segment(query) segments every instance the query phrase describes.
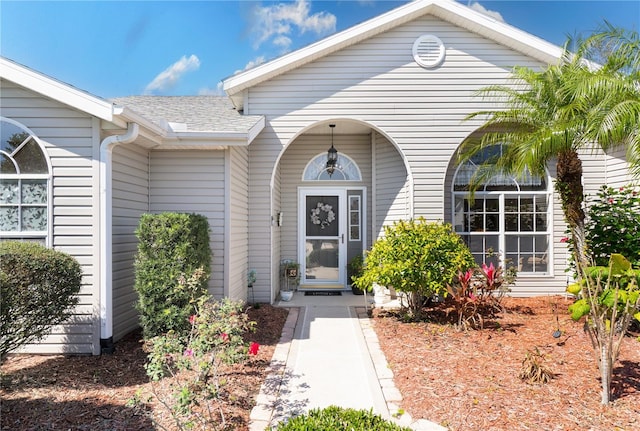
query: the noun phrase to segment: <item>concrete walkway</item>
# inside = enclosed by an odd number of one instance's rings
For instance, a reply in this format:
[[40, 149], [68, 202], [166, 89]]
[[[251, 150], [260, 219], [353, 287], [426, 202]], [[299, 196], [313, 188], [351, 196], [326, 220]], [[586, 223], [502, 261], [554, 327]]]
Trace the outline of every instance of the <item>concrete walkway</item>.
[[331, 405], [369, 410], [419, 431], [438, 431], [446, 429], [426, 420], [415, 421], [407, 414], [398, 415], [402, 396], [393, 383], [393, 375], [380, 348], [377, 337], [366, 314], [368, 297], [353, 295], [349, 292], [343, 292], [341, 296], [307, 296], [297, 291], [292, 301], [276, 304], [290, 309], [281, 339], [275, 350], [270, 367], [269, 377], [265, 380], [257, 399], [257, 404], [251, 412], [250, 431], [261, 431], [285, 419], [308, 411], [313, 408], [322, 408]]

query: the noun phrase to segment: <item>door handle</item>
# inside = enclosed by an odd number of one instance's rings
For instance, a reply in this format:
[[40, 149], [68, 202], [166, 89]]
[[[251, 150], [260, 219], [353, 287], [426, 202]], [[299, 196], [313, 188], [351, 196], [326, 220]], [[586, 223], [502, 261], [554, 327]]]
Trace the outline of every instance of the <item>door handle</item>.
[[341, 236], [342, 240], [343, 245], [344, 243], [344, 234], [343, 232]]

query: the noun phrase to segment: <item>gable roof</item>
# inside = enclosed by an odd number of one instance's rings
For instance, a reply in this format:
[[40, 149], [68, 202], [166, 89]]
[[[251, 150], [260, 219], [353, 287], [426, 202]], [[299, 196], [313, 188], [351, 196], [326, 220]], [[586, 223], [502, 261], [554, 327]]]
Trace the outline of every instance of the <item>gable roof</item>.
[[137, 96], [118, 98], [110, 102], [0, 56], [0, 77], [63, 104], [103, 120], [123, 125], [131, 121], [139, 124], [150, 131], [149, 138], [168, 147], [178, 141], [186, 139], [208, 141], [219, 147], [227, 145], [248, 145], [264, 127], [265, 121], [263, 116], [245, 116], [235, 110], [227, 97], [215, 96], [182, 96], [174, 97], [152, 96]]
[[115, 108], [112, 103], [62, 82], [49, 77], [12, 61], [0, 56], [0, 78], [7, 80], [71, 107], [107, 121], [112, 121], [115, 113]]
[[416, 0], [388, 12], [307, 46], [249, 70], [227, 78], [223, 82], [223, 87], [237, 109], [243, 109], [243, 90], [251, 87], [337, 51], [421, 17], [429, 14], [478, 34], [545, 63], [554, 63], [562, 56], [562, 48], [521, 30], [473, 10], [453, 0]]

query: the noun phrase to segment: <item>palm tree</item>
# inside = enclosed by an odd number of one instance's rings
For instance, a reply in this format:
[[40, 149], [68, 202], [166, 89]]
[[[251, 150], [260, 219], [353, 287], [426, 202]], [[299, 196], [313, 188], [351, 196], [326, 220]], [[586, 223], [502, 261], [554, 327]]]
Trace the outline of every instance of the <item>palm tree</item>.
[[566, 48], [558, 65], [551, 65], [540, 71], [524, 67], [514, 67], [511, 85], [485, 86], [478, 94], [497, 103], [498, 108], [470, 114], [467, 119], [483, 118], [485, 122], [478, 132], [479, 138], [470, 138], [459, 148], [458, 163], [464, 163], [493, 145], [501, 145], [502, 151], [482, 164], [472, 179], [470, 187], [472, 191], [496, 174], [510, 174], [520, 179], [529, 175], [544, 176], [547, 164], [556, 160], [556, 174], [555, 189], [559, 195], [565, 220], [568, 225], [573, 245], [574, 259], [579, 268], [588, 265], [585, 243], [582, 176], [583, 170], [579, 152], [597, 148], [606, 151], [625, 145], [629, 150], [629, 162], [640, 169], [639, 121], [640, 101], [637, 75], [622, 72], [631, 68], [629, 61], [623, 63], [619, 55], [610, 55], [611, 61], [601, 68], [594, 67], [585, 55], [595, 46], [605, 40], [617, 40], [626, 49], [631, 49], [629, 41], [616, 39], [613, 34], [607, 39], [604, 34], [583, 41], [576, 55]]
[[[481, 165], [472, 179], [470, 187], [472, 191], [495, 175], [501, 173], [524, 177], [530, 174], [542, 176], [548, 163], [555, 159], [557, 168], [555, 186], [560, 198], [565, 219], [570, 231], [573, 243], [573, 257], [580, 275], [584, 274], [589, 261], [585, 246], [582, 176], [583, 172], [579, 152], [591, 149], [609, 150], [620, 147], [627, 149], [627, 159], [634, 174], [640, 176], [640, 41], [637, 32], [629, 32], [609, 27], [580, 43], [575, 56], [565, 48], [561, 62], [539, 71], [519, 67], [514, 69], [512, 85], [486, 87], [479, 92], [482, 96], [495, 98], [503, 108], [473, 113], [468, 118], [486, 118], [478, 137], [464, 142], [459, 151], [459, 162], [464, 163], [493, 145], [502, 145], [502, 151]], [[592, 300], [589, 319], [598, 324], [585, 326], [595, 334], [594, 348], [599, 352], [598, 363], [601, 374], [602, 404], [609, 404], [612, 368], [618, 354], [609, 341], [612, 335], [606, 324], [607, 315], [597, 311], [599, 301]], [[591, 299], [598, 297], [596, 288], [586, 287]], [[597, 58], [603, 51], [606, 56]], [[603, 60], [599, 65], [593, 60]]]
[[580, 47], [578, 55], [593, 61], [598, 61], [604, 57], [606, 60], [602, 67], [581, 77], [576, 83], [576, 97], [584, 102], [584, 108], [589, 112], [587, 136], [592, 140], [604, 145], [621, 145], [627, 149], [627, 160], [635, 177], [640, 177], [640, 38], [637, 32], [616, 28], [605, 22], [603, 30], [587, 39]]

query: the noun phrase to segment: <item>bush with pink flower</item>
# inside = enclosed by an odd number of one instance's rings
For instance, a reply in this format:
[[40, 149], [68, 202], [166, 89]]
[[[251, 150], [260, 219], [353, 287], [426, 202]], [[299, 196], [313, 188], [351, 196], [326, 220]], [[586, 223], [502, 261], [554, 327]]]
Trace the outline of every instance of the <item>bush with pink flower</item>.
[[188, 318], [191, 328], [186, 339], [173, 331], [161, 336], [154, 337], [146, 341], [146, 348], [148, 352], [147, 374], [154, 383], [168, 376], [172, 377], [170, 395], [166, 396], [164, 391], [154, 391], [154, 396], [167, 408], [180, 429], [216, 429], [227, 422], [220, 404], [228, 394], [224, 389], [225, 381], [221, 378], [220, 369], [221, 365], [239, 363], [259, 353], [259, 344], [254, 342], [248, 344], [245, 340], [246, 335], [254, 330], [255, 322], [250, 321], [241, 302], [224, 299], [220, 301], [202, 300], [196, 307], [197, 312]]
[[640, 268], [640, 188], [629, 185], [617, 188], [603, 186], [599, 191], [596, 198], [589, 201], [586, 226], [586, 237], [589, 255], [595, 265], [607, 266], [611, 255], [617, 253], [626, 257], [635, 268]]

